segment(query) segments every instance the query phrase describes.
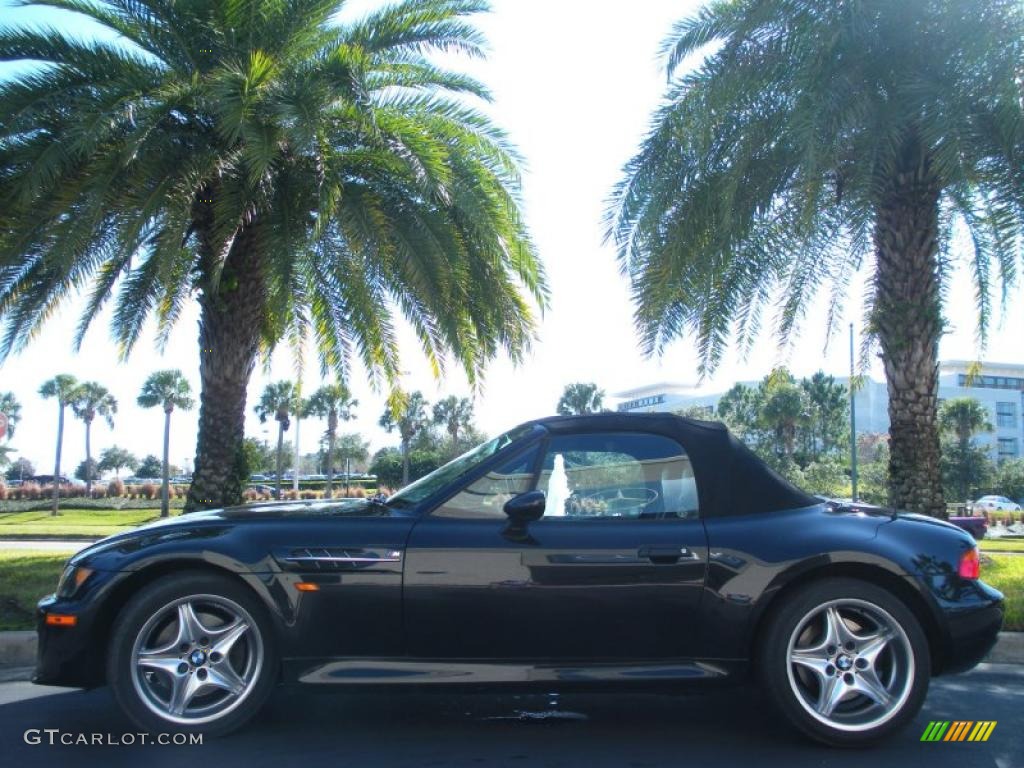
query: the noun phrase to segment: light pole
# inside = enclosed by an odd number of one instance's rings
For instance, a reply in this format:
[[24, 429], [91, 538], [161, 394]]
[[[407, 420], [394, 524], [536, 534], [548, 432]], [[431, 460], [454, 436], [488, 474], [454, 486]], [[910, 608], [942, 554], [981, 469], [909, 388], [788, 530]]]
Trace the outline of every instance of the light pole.
[[850, 421], [851, 481], [851, 495], [854, 502], [858, 501], [857, 449], [856, 434], [855, 400], [854, 395], [854, 330], [853, 325], [851, 321], [849, 330], [850, 344], [850, 374], [849, 385]]

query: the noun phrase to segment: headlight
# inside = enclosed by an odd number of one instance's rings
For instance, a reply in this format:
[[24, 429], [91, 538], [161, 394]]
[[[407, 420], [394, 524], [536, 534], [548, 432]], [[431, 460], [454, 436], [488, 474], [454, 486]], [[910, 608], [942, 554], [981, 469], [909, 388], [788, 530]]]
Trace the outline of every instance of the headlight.
[[80, 566], [67, 565], [64, 570], [59, 580], [56, 592], [57, 597], [64, 598], [71, 598], [88, 578], [93, 573], [92, 569], [85, 568]]

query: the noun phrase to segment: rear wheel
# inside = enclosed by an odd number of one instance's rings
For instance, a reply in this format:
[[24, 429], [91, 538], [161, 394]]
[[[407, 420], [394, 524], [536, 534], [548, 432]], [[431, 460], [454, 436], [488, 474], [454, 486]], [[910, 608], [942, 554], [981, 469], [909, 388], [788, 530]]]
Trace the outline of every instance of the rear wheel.
[[899, 729], [913, 718], [924, 701], [930, 679], [930, 661], [926, 639], [913, 613], [895, 596], [869, 582], [840, 578], [817, 581], [793, 594], [770, 621], [760, 659], [761, 672], [770, 694], [790, 720], [814, 739], [838, 746], [858, 746], [873, 743]]
[[147, 730], [197, 732], [223, 734], [239, 727], [256, 714], [272, 690], [276, 676], [276, 656], [263, 607], [246, 587], [226, 577], [196, 573], [160, 579], [147, 587], [126, 604], [114, 626], [108, 662], [108, 680], [120, 705], [136, 723]]

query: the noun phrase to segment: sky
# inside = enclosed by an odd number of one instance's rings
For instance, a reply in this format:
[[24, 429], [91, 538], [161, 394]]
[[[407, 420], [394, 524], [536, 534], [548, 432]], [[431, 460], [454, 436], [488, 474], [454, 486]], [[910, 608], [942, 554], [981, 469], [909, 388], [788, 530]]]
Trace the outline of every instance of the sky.
[[[507, 132], [527, 161], [523, 181], [524, 216], [548, 275], [553, 304], [540, 321], [537, 344], [519, 367], [500, 357], [489, 366], [481, 392], [472, 393], [464, 378], [452, 367], [442, 381], [434, 380], [408, 329], [403, 332], [403, 388], [422, 390], [430, 402], [452, 393], [475, 397], [476, 422], [485, 433], [496, 434], [526, 420], [552, 414], [564, 385], [576, 381], [594, 381], [609, 394], [658, 381], [700, 385], [703, 391], [722, 391], [738, 381], [759, 379], [777, 365], [785, 364], [798, 376], [820, 370], [844, 376], [850, 364], [846, 333], [826, 348], [824, 334], [825, 302], [815, 299], [797, 341], [781, 352], [768, 330], [745, 359], [731, 351], [711, 379], [698, 382], [695, 345], [685, 337], [671, 344], [659, 359], [642, 356], [633, 324], [628, 282], [619, 272], [612, 246], [603, 244], [601, 220], [605, 202], [625, 163], [639, 143], [667, 82], [656, 50], [674, 21], [690, 14], [700, 3], [683, 0], [644, 0], [628, 3], [599, 0], [492, 0], [493, 12], [477, 19], [491, 44], [488, 58], [461, 66], [491, 86], [495, 99], [486, 109]], [[162, 354], [157, 351], [152, 327], [127, 362], [120, 362], [109, 336], [109, 313], [96, 320], [77, 355], [70, 344], [82, 302], [73, 299], [58, 312], [30, 348], [0, 364], [0, 391], [12, 391], [22, 405], [22, 421], [10, 445], [43, 472], [52, 471], [57, 407], [36, 394], [41, 383], [61, 371], [106, 385], [121, 403], [113, 431], [98, 421], [93, 428], [94, 455], [113, 443], [140, 456], [161, 452], [162, 412], [134, 405], [143, 381], [155, 369], [180, 368], [198, 392], [197, 311], [185, 311]], [[963, 243], [954, 248], [954, 268], [947, 290], [946, 313], [949, 329], [940, 346], [941, 358], [1023, 362], [1024, 301], [1011, 302], [1008, 311], [997, 315], [984, 351], [977, 344], [973, 294]], [[373, 390], [357, 365], [349, 382], [359, 405], [356, 419], [341, 428], [362, 433], [374, 450], [398, 441], [377, 426], [387, 392]], [[265, 366], [258, 365], [250, 383], [246, 429], [247, 435], [274, 440], [277, 433], [256, 418], [251, 407], [268, 381], [295, 377], [293, 356], [284, 348]], [[175, 415], [171, 438], [171, 463], [190, 466], [195, 448], [195, 412]], [[65, 433], [63, 468], [68, 473], [84, 458], [84, 428], [71, 419]], [[851, 291], [845, 321], [862, 327], [863, 288], [868, 277], [862, 274]], [[299, 441], [302, 453], [314, 451], [324, 424], [303, 421]], [[36, 12], [0, 7], [0, 17], [6, 24], [37, 20]], [[321, 383], [312, 354], [301, 386], [310, 393]], [[347, 13], [359, 14], [375, 1], [350, 2]], [[877, 362], [870, 372], [881, 378]]]

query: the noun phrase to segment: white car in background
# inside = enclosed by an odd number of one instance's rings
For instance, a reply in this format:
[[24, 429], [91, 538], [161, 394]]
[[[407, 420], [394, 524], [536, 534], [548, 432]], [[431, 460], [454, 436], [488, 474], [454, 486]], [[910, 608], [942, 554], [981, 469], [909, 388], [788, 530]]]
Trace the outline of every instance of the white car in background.
[[972, 506], [974, 511], [1021, 511], [1021, 506], [1004, 496], [992, 495], [986, 495], [974, 502]]

